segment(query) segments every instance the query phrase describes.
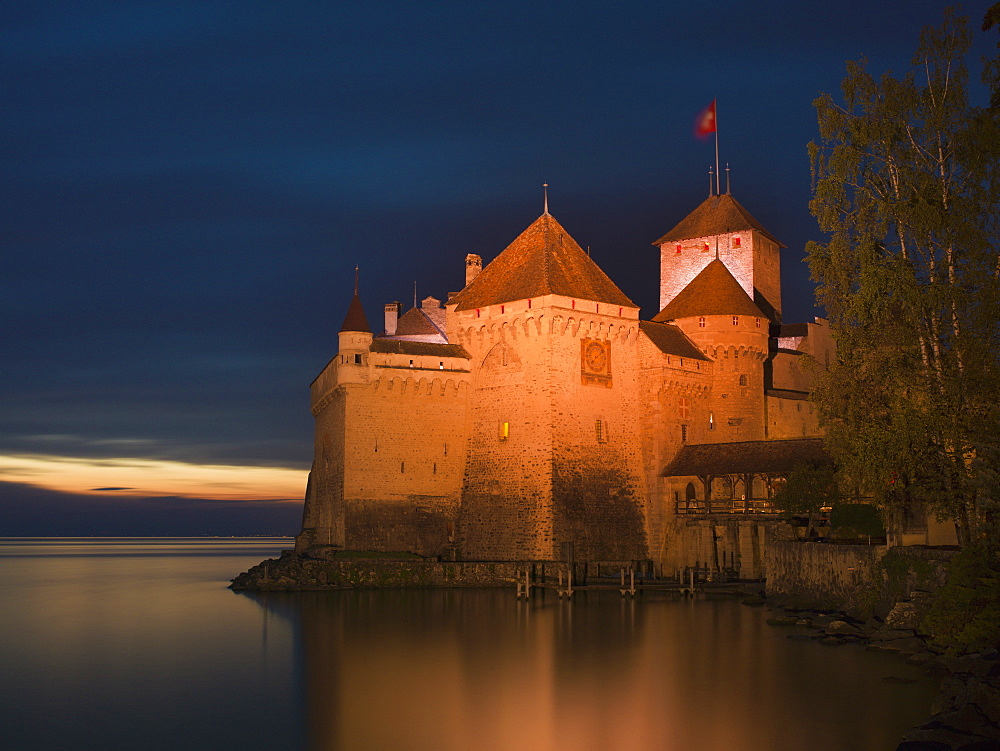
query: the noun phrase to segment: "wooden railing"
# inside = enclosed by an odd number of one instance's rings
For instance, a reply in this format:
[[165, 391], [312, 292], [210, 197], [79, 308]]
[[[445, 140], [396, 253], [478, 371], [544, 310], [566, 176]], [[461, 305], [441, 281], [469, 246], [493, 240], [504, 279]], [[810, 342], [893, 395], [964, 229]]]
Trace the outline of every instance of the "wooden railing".
[[676, 501], [675, 510], [677, 514], [774, 514], [782, 512], [769, 500], [718, 500], [714, 499], [710, 501]]

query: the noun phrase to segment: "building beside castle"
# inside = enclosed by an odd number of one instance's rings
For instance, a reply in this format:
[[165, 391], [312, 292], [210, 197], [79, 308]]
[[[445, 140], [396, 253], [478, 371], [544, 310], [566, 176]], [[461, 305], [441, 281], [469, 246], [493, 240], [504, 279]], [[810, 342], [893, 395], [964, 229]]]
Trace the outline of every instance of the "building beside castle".
[[330, 546], [364, 550], [399, 550], [466, 560], [650, 560], [674, 564], [671, 551], [685, 515], [724, 511], [751, 517], [767, 509], [777, 481], [796, 465], [821, 456], [817, 416], [807, 399], [811, 384], [805, 356], [821, 366], [832, 358], [833, 344], [823, 320], [785, 325], [781, 318], [780, 242], [730, 195], [712, 195], [655, 243], [660, 253], [660, 312], [649, 321], [547, 210], [484, 268], [479, 255], [466, 257], [466, 286], [443, 303], [430, 296], [401, 316], [397, 302], [385, 306], [383, 330], [374, 334], [356, 289], [339, 336], [339, 351], [311, 385], [311, 409], [316, 421], [315, 449], [298, 552]]

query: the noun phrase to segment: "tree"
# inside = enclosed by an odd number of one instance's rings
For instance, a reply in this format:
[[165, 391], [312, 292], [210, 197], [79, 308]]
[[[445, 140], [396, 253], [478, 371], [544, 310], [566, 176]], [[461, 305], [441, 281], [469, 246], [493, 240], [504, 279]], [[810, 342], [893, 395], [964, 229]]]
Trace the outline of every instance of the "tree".
[[[866, 61], [848, 62], [841, 105], [826, 93], [815, 101], [821, 138], [808, 146], [813, 169], [814, 197], [809, 206], [829, 242], [808, 244], [806, 251], [820, 303], [825, 306], [838, 348], [838, 359], [821, 377], [816, 396], [828, 434], [828, 448], [848, 481], [866, 489], [882, 505], [889, 530], [898, 529], [905, 513], [918, 503], [957, 521], [963, 544], [986, 534], [999, 501], [995, 477], [1000, 438], [1000, 249], [999, 107], [977, 108], [968, 104], [965, 58], [971, 43], [966, 21], [947, 11], [941, 28], [925, 27], [909, 71], [898, 79], [889, 72], [877, 79], [866, 69]], [[996, 60], [985, 64], [984, 82], [996, 82]]]

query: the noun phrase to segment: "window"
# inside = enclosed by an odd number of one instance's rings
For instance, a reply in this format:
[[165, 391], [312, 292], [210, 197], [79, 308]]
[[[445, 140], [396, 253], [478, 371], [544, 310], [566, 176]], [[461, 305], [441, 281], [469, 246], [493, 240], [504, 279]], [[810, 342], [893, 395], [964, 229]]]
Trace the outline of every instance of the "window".
[[409, 367], [412, 368], [414, 367], [414, 361], [415, 360], [411, 359], [409, 361]]
[[361, 354], [355, 354], [354, 357], [354, 363], [357, 364], [362, 364], [363, 359]]
[[680, 426], [681, 430], [681, 439], [682, 443], [686, 443], [688, 438], [688, 426], [683, 424]]
[[439, 369], [443, 370], [444, 368], [444, 362], [442, 361], [440, 362], [439, 363]]
[[755, 322], [756, 328], [760, 328], [761, 322], [760, 323], [760, 318], [755, 318]]
[[710, 248], [709, 243], [705, 242], [702, 247], [702, 252], [708, 252]]
[[680, 254], [682, 249], [682, 248], [681, 244], [677, 244], [676, 247], [676, 254]]
[[595, 423], [596, 438], [597, 442], [602, 443], [607, 442], [607, 427], [605, 422], [601, 419], [597, 419]]
[[709, 416], [709, 430], [714, 430], [715, 426], [714, 421], [714, 413], [710, 411]]
[[433, 462], [433, 469], [432, 473], [436, 475], [437, 467], [436, 461], [434, 464]]
[[734, 326], [738, 326], [739, 324], [739, 317], [734, 315], [732, 321], [733, 319], [733, 324]]
[[401, 462], [400, 465], [400, 471], [401, 473], [405, 473], [405, 462]]
[[706, 324], [706, 318], [704, 317], [700, 317], [699, 320], [699, 327], [705, 328]]
[[444, 442], [443, 447], [443, 455], [446, 456], [448, 455], [448, 444]]
[[732, 248], [740, 248], [741, 246], [741, 237], [735, 235], [732, 239]]
[[500, 441], [505, 441], [509, 439], [510, 431], [510, 426], [508, 421], [502, 421], [499, 426], [499, 437], [498, 435]]
[[748, 380], [747, 375], [743, 374], [739, 376], [739, 382], [740, 386], [747, 386], [748, 384]]

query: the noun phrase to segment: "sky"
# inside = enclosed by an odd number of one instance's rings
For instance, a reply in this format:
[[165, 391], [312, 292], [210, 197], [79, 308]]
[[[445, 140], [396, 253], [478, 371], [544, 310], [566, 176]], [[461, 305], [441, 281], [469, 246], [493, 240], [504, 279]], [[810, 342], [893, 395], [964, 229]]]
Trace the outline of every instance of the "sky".
[[[279, 2], [63, 2], [6, 4], [0, 39], [0, 188], [0, 535], [295, 534], [313, 447], [308, 385], [332, 356], [359, 265], [362, 302], [375, 323], [385, 302], [437, 296], [461, 289], [467, 252], [491, 260], [542, 212], [542, 183], [549, 183], [549, 210], [649, 318], [657, 312], [658, 253], [651, 244], [706, 198], [715, 143], [693, 138], [695, 116], [716, 98], [722, 167], [729, 163], [732, 194], [783, 243], [784, 320], [795, 323], [817, 315], [802, 248], [823, 237], [809, 213], [810, 175], [806, 144], [817, 136], [813, 100], [822, 92], [838, 93], [846, 61], [866, 56], [874, 73], [907, 68], [923, 25], [940, 23], [944, 5], [937, 2], [636, 2]], [[978, 80], [978, 56], [991, 53], [997, 39], [978, 30], [989, 1], [965, 4], [975, 36], [970, 79]], [[973, 103], [985, 104], [983, 88], [971, 87]]]

